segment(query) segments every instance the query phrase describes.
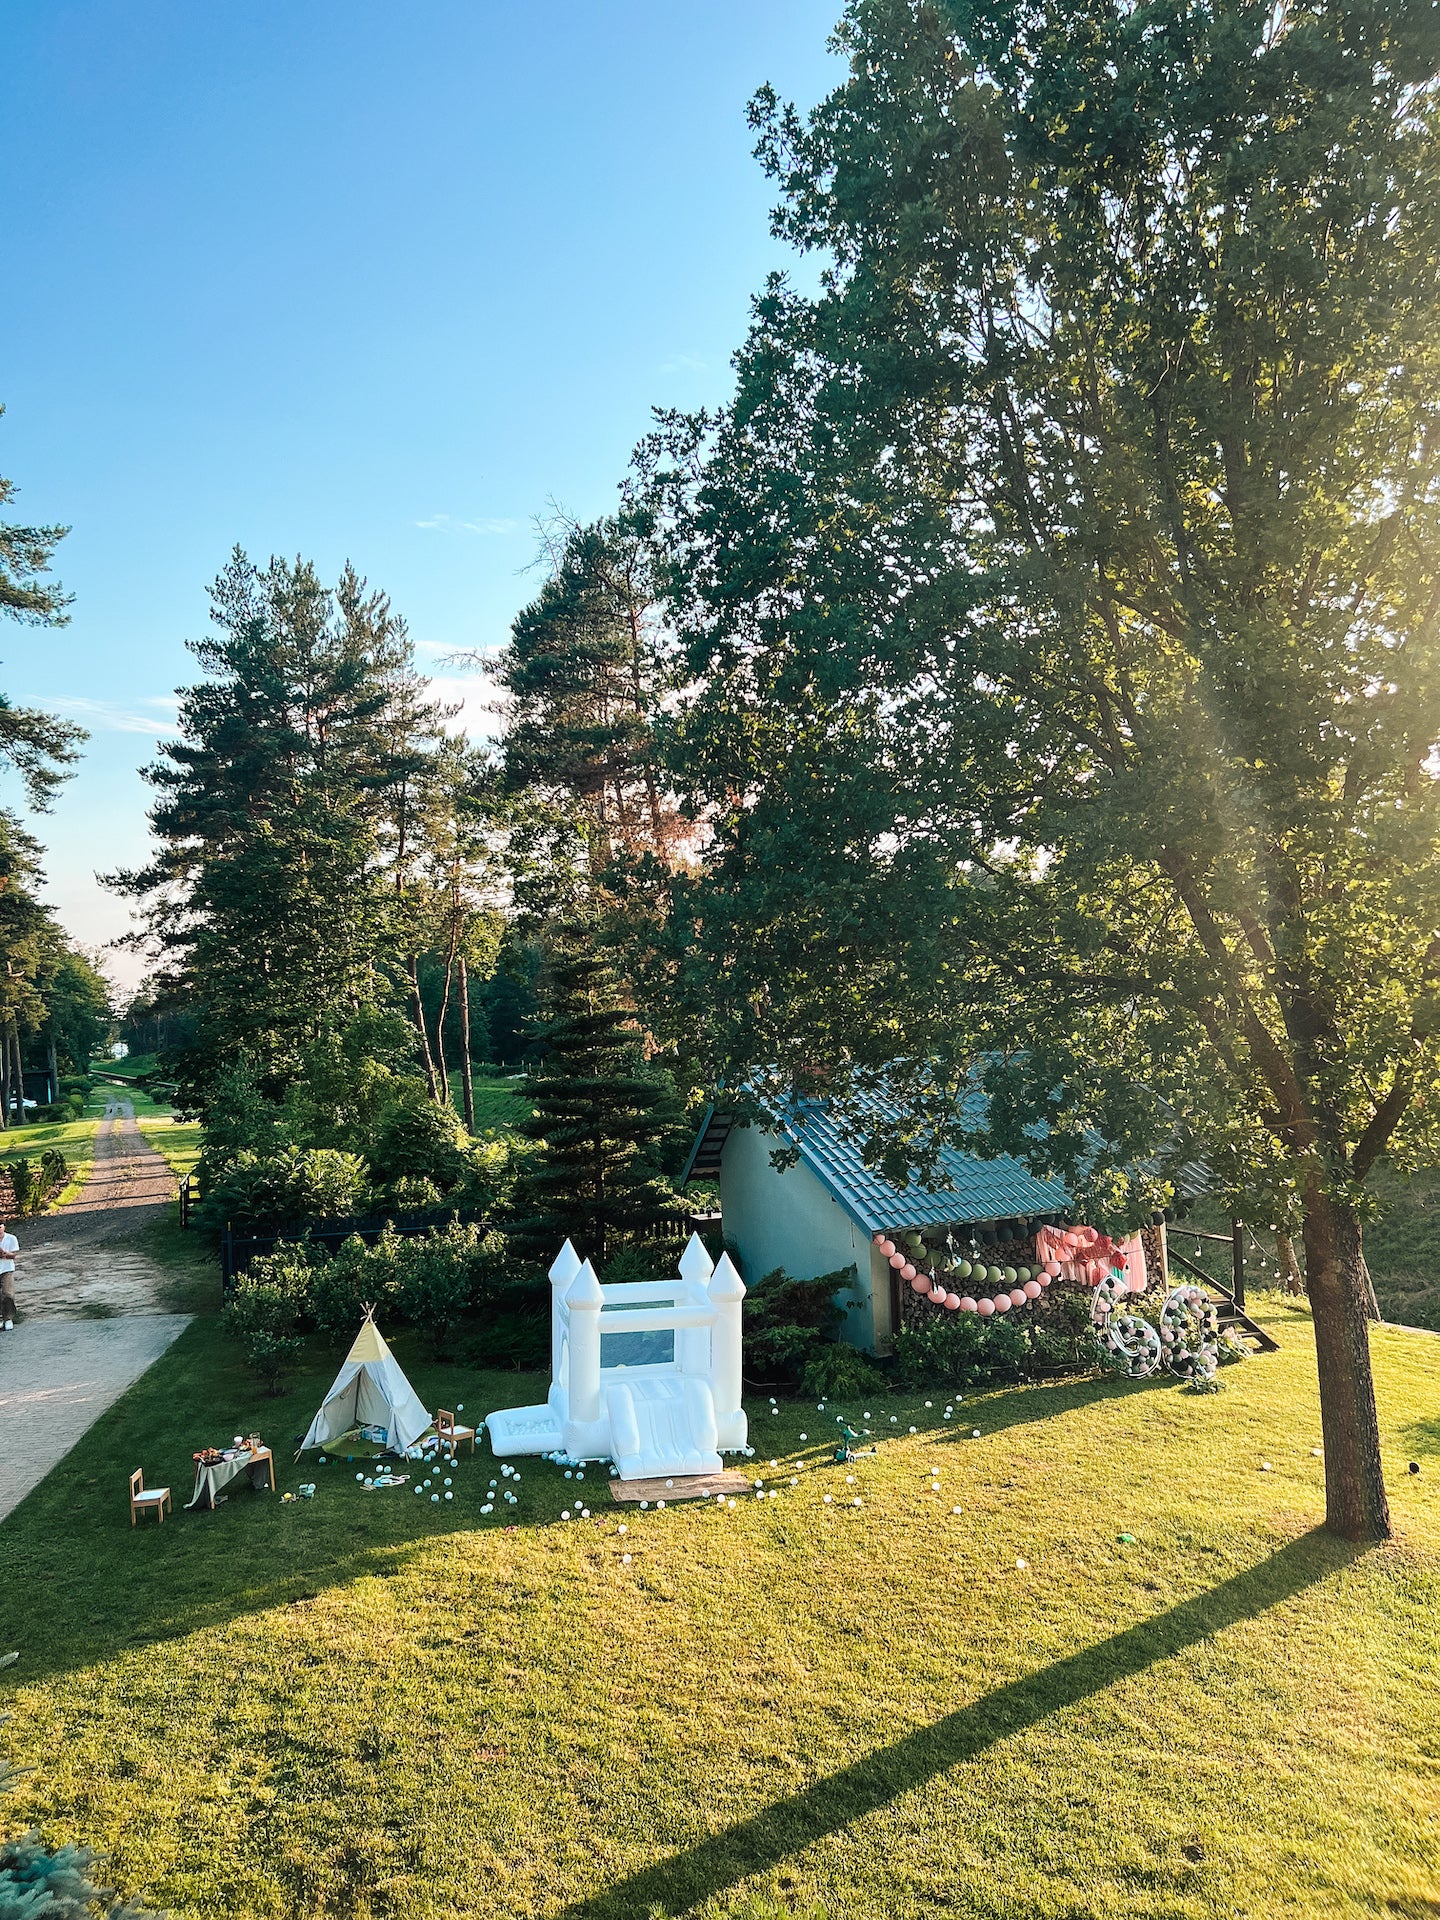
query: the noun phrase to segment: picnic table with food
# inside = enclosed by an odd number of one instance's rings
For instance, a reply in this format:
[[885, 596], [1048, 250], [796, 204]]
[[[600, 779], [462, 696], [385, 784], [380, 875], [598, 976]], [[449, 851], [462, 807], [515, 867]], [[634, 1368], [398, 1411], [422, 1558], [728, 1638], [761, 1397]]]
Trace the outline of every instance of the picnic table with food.
[[196, 1473], [194, 1493], [188, 1509], [212, 1510], [226, 1495], [221, 1491], [233, 1481], [248, 1473], [251, 1484], [257, 1491], [267, 1487], [270, 1492], [275, 1490], [274, 1464], [272, 1450], [262, 1444], [257, 1434], [247, 1438], [237, 1436], [234, 1446], [225, 1449], [207, 1448], [194, 1454]]

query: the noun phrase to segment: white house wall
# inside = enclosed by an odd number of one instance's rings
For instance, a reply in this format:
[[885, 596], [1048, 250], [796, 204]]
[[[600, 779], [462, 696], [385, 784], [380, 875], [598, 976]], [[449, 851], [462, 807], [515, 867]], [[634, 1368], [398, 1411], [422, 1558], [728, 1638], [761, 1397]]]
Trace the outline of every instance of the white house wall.
[[887, 1352], [890, 1338], [890, 1298], [888, 1280], [877, 1290], [872, 1284], [874, 1252], [870, 1239], [803, 1162], [778, 1171], [769, 1162], [778, 1140], [754, 1127], [734, 1127], [727, 1137], [719, 1171], [724, 1238], [736, 1249], [743, 1279], [748, 1287], [779, 1267], [795, 1279], [803, 1279], [854, 1266], [858, 1279], [840, 1296], [841, 1306], [857, 1308], [844, 1314], [841, 1336], [854, 1346], [871, 1351]]

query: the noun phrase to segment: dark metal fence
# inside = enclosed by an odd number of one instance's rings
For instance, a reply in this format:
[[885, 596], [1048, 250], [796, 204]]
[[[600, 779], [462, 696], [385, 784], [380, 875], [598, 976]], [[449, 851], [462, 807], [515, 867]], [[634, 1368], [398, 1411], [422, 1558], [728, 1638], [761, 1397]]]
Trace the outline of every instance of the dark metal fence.
[[442, 1213], [431, 1210], [403, 1212], [384, 1215], [315, 1220], [261, 1234], [235, 1233], [228, 1223], [220, 1234], [220, 1260], [224, 1289], [231, 1292], [236, 1276], [245, 1270], [255, 1257], [273, 1252], [282, 1245], [305, 1244], [332, 1251], [352, 1236], [358, 1236], [368, 1245], [373, 1245], [388, 1227], [402, 1237], [414, 1237], [456, 1221], [465, 1224], [486, 1224], [488, 1217], [477, 1212], [452, 1209]]
[[[231, 1292], [236, 1278], [256, 1257], [274, 1252], [281, 1245], [307, 1244], [332, 1251], [354, 1234], [373, 1245], [387, 1226], [402, 1237], [414, 1237], [454, 1221], [464, 1224], [496, 1225], [488, 1216], [476, 1212], [453, 1209], [438, 1213], [433, 1210], [312, 1221], [262, 1234], [237, 1233], [227, 1224], [220, 1236], [220, 1259], [224, 1291]], [[666, 1222], [652, 1237], [661, 1244], [682, 1244], [696, 1231], [702, 1234], [719, 1226], [720, 1214], [690, 1213]], [[188, 1224], [188, 1209], [198, 1202], [199, 1193], [191, 1175], [181, 1182], [181, 1224]]]

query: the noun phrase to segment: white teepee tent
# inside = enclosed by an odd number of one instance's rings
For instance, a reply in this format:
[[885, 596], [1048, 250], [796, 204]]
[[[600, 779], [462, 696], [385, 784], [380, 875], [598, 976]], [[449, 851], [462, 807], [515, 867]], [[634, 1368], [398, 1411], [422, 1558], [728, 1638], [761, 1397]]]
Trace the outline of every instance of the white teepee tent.
[[346, 1359], [300, 1446], [302, 1450], [331, 1445], [341, 1436], [359, 1426], [384, 1427], [389, 1450], [400, 1453], [415, 1443], [432, 1425], [431, 1415], [420, 1401], [368, 1312]]

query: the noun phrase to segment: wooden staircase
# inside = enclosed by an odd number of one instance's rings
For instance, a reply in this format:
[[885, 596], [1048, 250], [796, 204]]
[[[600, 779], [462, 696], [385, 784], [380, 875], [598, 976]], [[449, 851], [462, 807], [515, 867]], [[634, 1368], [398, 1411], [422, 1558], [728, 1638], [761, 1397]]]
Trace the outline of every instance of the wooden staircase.
[[1279, 1352], [1279, 1343], [1250, 1317], [1232, 1293], [1223, 1288], [1202, 1268], [1171, 1245], [1166, 1249], [1171, 1267], [1179, 1266], [1201, 1283], [1207, 1299], [1216, 1309], [1220, 1332], [1230, 1331], [1253, 1352]]

